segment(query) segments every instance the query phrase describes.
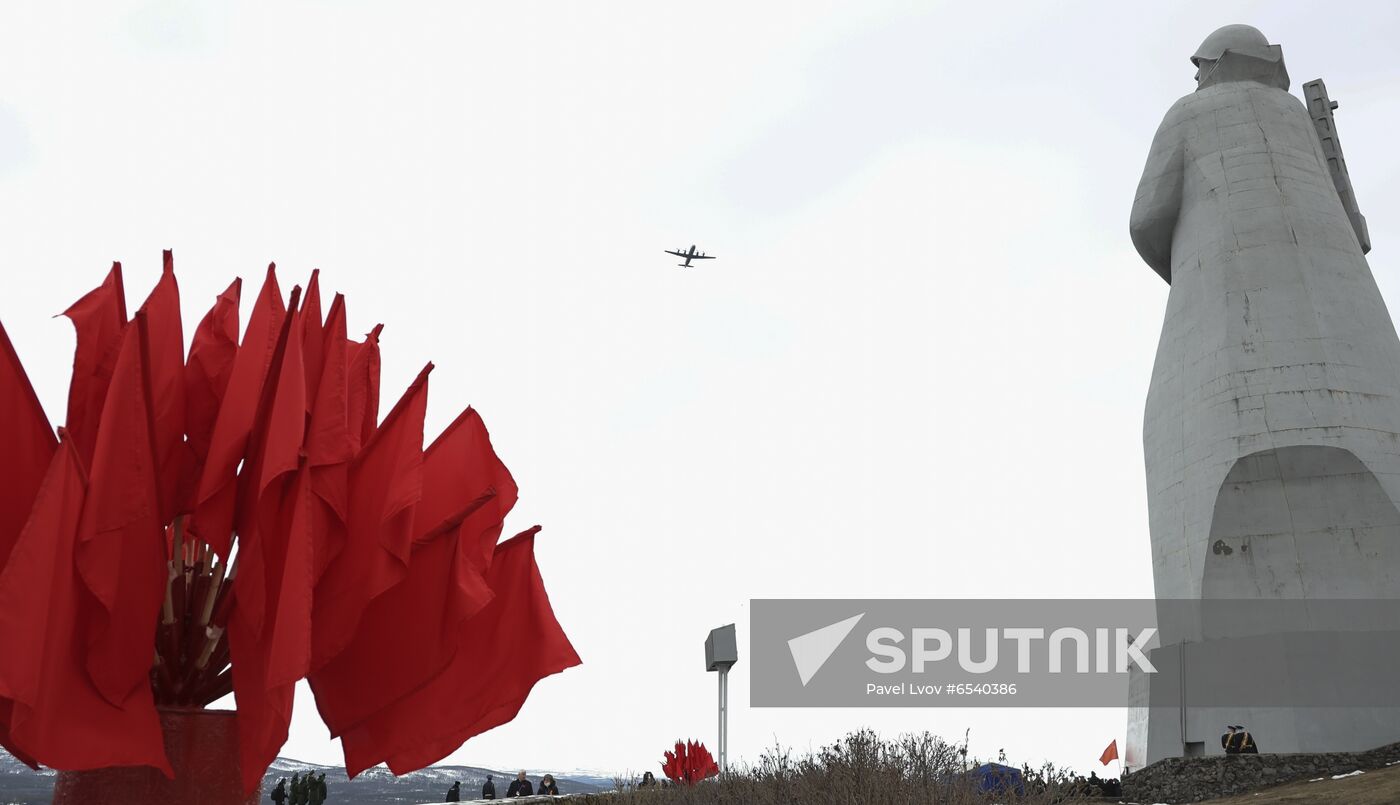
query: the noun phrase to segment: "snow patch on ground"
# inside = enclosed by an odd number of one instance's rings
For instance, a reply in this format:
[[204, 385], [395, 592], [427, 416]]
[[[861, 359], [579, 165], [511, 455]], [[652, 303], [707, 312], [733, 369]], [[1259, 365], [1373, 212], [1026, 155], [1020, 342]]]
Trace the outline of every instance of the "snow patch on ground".
[[1342, 774], [1332, 776], [1331, 779], [1341, 779], [1361, 775], [1365, 773], [1364, 771], [1360, 770], [1354, 770], [1353, 772]]

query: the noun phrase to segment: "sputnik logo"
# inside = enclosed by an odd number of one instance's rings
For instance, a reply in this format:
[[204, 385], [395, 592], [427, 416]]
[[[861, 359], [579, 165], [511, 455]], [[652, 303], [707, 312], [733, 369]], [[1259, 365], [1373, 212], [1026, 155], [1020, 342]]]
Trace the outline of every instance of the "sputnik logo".
[[823, 666], [866, 613], [861, 613], [852, 617], [791, 639], [787, 642], [802, 685], [805, 687], [808, 683]]

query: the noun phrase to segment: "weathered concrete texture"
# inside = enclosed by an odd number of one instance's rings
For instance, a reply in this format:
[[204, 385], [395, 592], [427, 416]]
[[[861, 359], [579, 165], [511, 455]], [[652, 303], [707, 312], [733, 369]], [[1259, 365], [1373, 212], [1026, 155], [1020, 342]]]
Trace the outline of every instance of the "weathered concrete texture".
[[1266, 787], [1295, 781], [1381, 768], [1400, 759], [1400, 743], [1356, 753], [1223, 755], [1207, 758], [1174, 758], [1161, 761], [1128, 775], [1123, 779], [1124, 799], [1140, 802], [1188, 803], [1255, 791]]
[[[1200, 88], [1173, 104], [1156, 134], [1132, 210], [1130, 230], [1141, 257], [1171, 285], [1146, 408], [1144, 435], [1155, 590], [1158, 598], [1400, 598], [1400, 342], [1331, 176], [1314, 125], [1302, 102], [1287, 92], [1288, 78], [1278, 46], [1261, 46], [1262, 34], [1217, 36], [1219, 59], [1198, 59]], [[1216, 743], [1220, 722], [1201, 735], [1184, 712], [1130, 726], [1129, 756], [1139, 763], [1182, 752], [1189, 742]], [[1293, 730], [1272, 747], [1284, 751], [1325, 751], [1351, 739], [1331, 729]], [[1380, 727], [1389, 740], [1400, 739], [1400, 717]], [[1192, 634], [1162, 634], [1163, 645], [1201, 638]]]

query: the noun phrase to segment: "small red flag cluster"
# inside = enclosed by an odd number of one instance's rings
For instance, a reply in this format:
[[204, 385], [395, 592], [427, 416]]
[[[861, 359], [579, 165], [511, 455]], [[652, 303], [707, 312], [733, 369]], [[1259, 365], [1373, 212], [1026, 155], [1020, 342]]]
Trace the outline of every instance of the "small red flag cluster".
[[693, 785], [700, 781], [719, 774], [718, 765], [703, 743], [692, 741], [677, 741], [674, 750], [664, 752], [665, 760], [662, 765], [663, 773], [672, 781], [678, 784]]
[[338, 294], [322, 315], [318, 274], [284, 301], [271, 265], [239, 342], [240, 279], [223, 292], [197, 327], [186, 357], [172, 254], [166, 251], [162, 277], [136, 315], [128, 321], [120, 268], [66, 311], [78, 336], [65, 426], [55, 436], [10, 342], [0, 327], [0, 636], [0, 744], [29, 764], [70, 770], [145, 764], [173, 774], [165, 753], [156, 706], [202, 707], [232, 691], [237, 701], [242, 782], [251, 792], [287, 738], [295, 682], [307, 678], [331, 735], [341, 737], [350, 776], [381, 762], [400, 774], [438, 761], [473, 736], [512, 720], [537, 681], [580, 663], [550, 606], [533, 554], [535, 528], [498, 542], [518, 491], [476, 412], [468, 408], [425, 451], [423, 433], [430, 363], [380, 422], [378, 326], [360, 341], [347, 338], [345, 300]]

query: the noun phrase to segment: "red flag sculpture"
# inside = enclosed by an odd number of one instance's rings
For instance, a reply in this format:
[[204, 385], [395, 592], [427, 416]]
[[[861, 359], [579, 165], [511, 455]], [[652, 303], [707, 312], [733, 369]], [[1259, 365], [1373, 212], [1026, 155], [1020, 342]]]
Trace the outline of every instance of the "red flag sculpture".
[[714, 759], [702, 743], [693, 741], [677, 741], [674, 751], [664, 752], [665, 759], [662, 765], [663, 773], [676, 784], [693, 785], [702, 780], [719, 774], [719, 768]]
[[[399, 774], [449, 755], [468, 738], [512, 720], [536, 682], [579, 662], [551, 607], [533, 556], [535, 528], [497, 545], [518, 490], [476, 413], [468, 408], [425, 453], [422, 440], [430, 364], [379, 423], [379, 326], [359, 342], [347, 338], [345, 299], [336, 294], [322, 322], [319, 271], [284, 303], [271, 265], [241, 341], [237, 338], [241, 281], [229, 285], [197, 326], [186, 358], [173, 259], [166, 251], [159, 283], [129, 323], [118, 264], [103, 284], [66, 310], [78, 333], [63, 441], [58, 443], [4, 331], [0, 333], [0, 589], [0, 743], [25, 762], [73, 771], [143, 765], [177, 777], [183, 745], [162, 734], [163, 719], [236, 692], [238, 750], [225, 757], [250, 795], [286, 739], [296, 681], [309, 677], [325, 721], [343, 740], [350, 774], [384, 761]], [[505, 650], [523, 640], [531, 652]]]

